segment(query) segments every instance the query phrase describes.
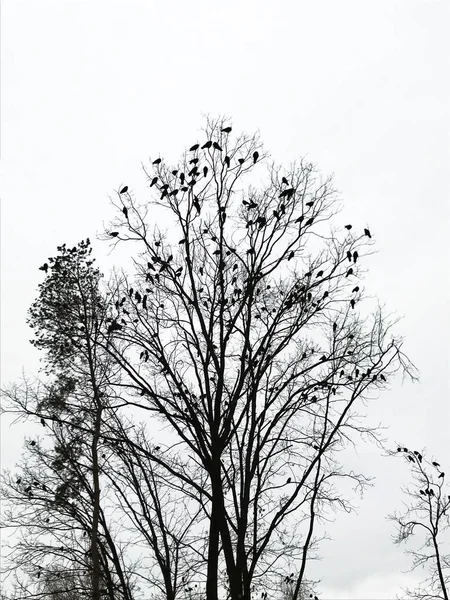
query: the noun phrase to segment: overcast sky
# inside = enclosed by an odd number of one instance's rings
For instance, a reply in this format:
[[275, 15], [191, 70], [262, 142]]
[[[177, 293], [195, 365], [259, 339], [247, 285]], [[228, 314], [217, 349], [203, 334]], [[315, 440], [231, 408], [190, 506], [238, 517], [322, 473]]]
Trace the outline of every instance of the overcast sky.
[[[160, 154], [174, 161], [198, 136], [205, 114], [229, 116], [236, 131], [258, 131], [274, 160], [287, 164], [305, 155], [326, 175], [332, 173], [345, 205], [343, 220], [371, 226], [379, 253], [366, 261], [369, 271], [366, 287], [401, 318], [397, 331], [405, 336], [407, 353], [420, 370], [420, 384], [395, 384], [368, 408], [370, 421], [390, 427], [384, 434], [390, 442], [428, 451], [450, 470], [449, 439], [449, 251], [450, 229], [449, 62], [450, 3], [446, 0], [191, 0], [127, 1], [2, 0], [2, 113], [1, 328], [3, 385], [20, 377], [22, 369], [35, 374], [39, 365], [25, 318], [43, 274], [37, 269], [63, 242], [72, 245], [90, 236], [101, 265], [108, 265], [107, 247], [94, 239], [114, 213], [108, 198], [122, 184], [128, 184], [138, 196], [145, 193], [146, 183], [140, 164]], [[400, 484], [409, 480], [406, 463], [383, 457], [378, 447], [362, 446], [351, 464], [377, 479], [353, 516], [342, 515], [326, 528], [332, 539], [321, 546], [322, 561], [312, 566], [310, 576], [322, 577], [320, 599], [392, 599], [413, 576], [402, 574], [410, 562], [390, 540], [393, 528], [385, 516], [401, 506]], [[21, 438], [3, 422], [2, 466], [11, 466], [20, 454]]]

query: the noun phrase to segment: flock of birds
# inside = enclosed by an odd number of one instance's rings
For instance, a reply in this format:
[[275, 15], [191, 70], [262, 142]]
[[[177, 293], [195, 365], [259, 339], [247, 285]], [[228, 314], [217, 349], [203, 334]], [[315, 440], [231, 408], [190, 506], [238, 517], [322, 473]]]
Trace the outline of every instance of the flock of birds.
[[[206, 177], [208, 173], [208, 167], [204, 166], [201, 172], [198, 166], [200, 158], [196, 156], [188, 162], [194, 165], [187, 175], [177, 169], [172, 171], [172, 175], [179, 178], [182, 188], [170, 189], [169, 183], [162, 183], [159, 176], [154, 176], [151, 180], [150, 187], [157, 186], [161, 194], [161, 199], [167, 196], [175, 196], [180, 192], [186, 192], [195, 185], [201, 173]], [[173, 253], [166, 257], [157, 255], [159, 250], [155, 250], [155, 254], [152, 258], [152, 262], [148, 262], [148, 272], [146, 276], [146, 281], [152, 284], [159, 281], [164, 272], [173, 269], [172, 276], [181, 277], [183, 266], [172, 267]], [[286, 203], [296, 192], [295, 188], [289, 186], [289, 180], [283, 176], [281, 182], [284, 187], [279, 196], [280, 201], [278, 206], [273, 212], [273, 217], [278, 221], [286, 212]], [[270, 217], [264, 214], [250, 216], [250, 211], [258, 208], [258, 203], [253, 200], [243, 200], [249, 214], [245, 227], [257, 226], [260, 230], [267, 225]], [[190, 147], [189, 151], [207, 150], [224, 151], [218, 141], [208, 140], [201, 146], [197, 143]], [[226, 267], [224, 255], [237, 254], [236, 249], [230, 248], [225, 251], [220, 246], [210, 254], [219, 258], [218, 266], [222, 270]], [[234, 303], [239, 300], [242, 291], [237, 284], [238, 277], [235, 273], [231, 282], [235, 286], [231, 299], [224, 298], [220, 301], [225, 305], [229, 302]], [[347, 255], [348, 260], [352, 265], [347, 268], [345, 276], [349, 277], [355, 274], [353, 266], [357, 263], [359, 256], [357, 250], [352, 251], [348, 250]], [[146, 293], [135, 292], [134, 299], [145, 311], [148, 301], [148, 295], [152, 289], [146, 289]], [[314, 216], [308, 218], [303, 214], [295, 219], [295, 223], [301, 224], [305, 221], [303, 227], [313, 224]], [[117, 319], [111, 319], [108, 328], [109, 333], [123, 328]], [[201, 204], [199, 198], [194, 195], [193, 204], [199, 214], [201, 210]], [[201, 233], [211, 235], [211, 241], [218, 242], [217, 237], [206, 227]], [[206, 296], [202, 298], [202, 305], [208, 309], [210, 298]], [[252, 256], [256, 254], [255, 248], [251, 247], [246, 250], [246, 256]], [[258, 150], [252, 153], [253, 165], [259, 160]], [[300, 299], [292, 295], [287, 300], [287, 305], [291, 304]], [[221, 208], [219, 216], [224, 223], [226, 218], [225, 209]], [[289, 261], [294, 258], [295, 253], [292, 249], [285, 258]], [[354, 309], [357, 301], [353, 296], [349, 301], [350, 307]], [[232, 131], [232, 127], [223, 127], [220, 132], [228, 134]], [[231, 164], [230, 157], [226, 156], [223, 161], [229, 169]], [[119, 238], [119, 231], [112, 231], [108, 234], [113, 238]], [[128, 186], [120, 188], [120, 195], [128, 193]], [[122, 212], [128, 220], [128, 208], [123, 205]], [[364, 235], [371, 239], [371, 231], [365, 227]], [[117, 311], [124, 304], [125, 298], [120, 302], [116, 302]], [[152, 165], [157, 166], [161, 164], [162, 158], [157, 158]], [[314, 201], [306, 202], [307, 211], [312, 208]], [[316, 278], [322, 277], [325, 273], [320, 269], [316, 274]], [[237, 162], [241, 166], [246, 160], [240, 157]], [[306, 295], [306, 301], [313, 301], [310, 293]], [[352, 228], [352, 224], [348, 224], [344, 227], [349, 232]], [[186, 237], [179, 241], [179, 245], [186, 244]], [[156, 248], [162, 245], [160, 240], [155, 243]], [[233, 267], [233, 272], [239, 268], [237, 262]], [[352, 293], [357, 293], [360, 287], [356, 286]], [[313, 273], [307, 272], [305, 278], [311, 277]], [[324, 292], [323, 301], [327, 296], [329, 292]], [[203, 276], [203, 266], [198, 270]], [[160, 303], [159, 308], [164, 308], [164, 304]], [[134, 290], [130, 290], [131, 298]], [[126, 324], [123, 318], [121, 324]]]
[[[405, 447], [398, 447], [397, 450], [398, 453], [405, 453], [406, 457], [409, 462], [421, 465], [423, 460], [422, 454], [416, 450], [412, 451]], [[439, 473], [438, 478], [442, 480], [445, 478], [445, 472], [441, 471], [440, 464], [436, 461], [432, 461], [431, 464]], [[428, 488], [419, 490], [421, 496], [435, 496], [435, 492], [432, 488], [428, 487]], [[450, 501], [450, 494], [447, 499]]]

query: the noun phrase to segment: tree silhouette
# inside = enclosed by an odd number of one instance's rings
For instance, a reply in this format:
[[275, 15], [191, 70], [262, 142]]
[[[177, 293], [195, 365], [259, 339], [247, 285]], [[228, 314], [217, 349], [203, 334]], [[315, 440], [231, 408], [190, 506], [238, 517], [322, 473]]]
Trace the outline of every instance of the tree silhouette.
[[[350, 506], [334, 489], [333, 481], [341, 477], [352, 478], [356, 485], [365, 485], [364, 477], [343, 471], [334, 457], [355, 433], [376, 434], [358, 421], [357, 403], [382, 389], [399, 368], [412, 374], [412, 367], [402, 353], [402, 341], [390, 335], [391, 323], [377, 310], [371, 321], [357, 311], [364, 297], [355, 286], [372, 242], [367, 231], [327, 225], [337, 217], [337, 199], [330, 180], [321, 181], [312, 164], [302, 161], [287, 172], [273, 165], [268, 167], [269, 181], [264, 189], [242, 187], [245, 177], [262, 173], [268, 157], [257, 137], [242, 135], [232, 140], [223, 120], [208, 121], [203, 140], [191, 146], [175, 167], [158, 157], [147, 174], [153, 198], [139, 204], [130, 188], [117, 196], [118, 217], [104, 237], [115, 245], [129, 241], [140, 245], [140, 254], [134, 254], [136, 276], [124, 279], [109, 320], [104, 347], [123, 371], [124, 403], [159, 417], [176, 441], [164, 453], [169, 458], [181, 448], [190, 461], [178, 475], [193, 482], [208, 521], [206, 565], [206, 598], [217, 600], [219, 585], [225, 587], [233, 600], [249, 599], [253, 589], [270, 589], [287, 562], [298, 565], [293, 599], [299, 596], [316, 518], [331, 505]], [[156, 213], [155, 206], [168, 225], [166, 234], [150, 223]], [[199, 468], [207, 478], [198, 486]], [[348, 269], [347, 253], [351, 255], [353, 268]]]
[[23, 537], [12, 552], [10, 569], [26, 571], [33, 580], [47, 581], [46, 574], [58, 565], [70, 577], [78, 577], [80, 572], [90, 572], [93, 600], [99, 599], [102, 581], [108, 588], [109, 597], [113, 598], [130, 596], [121, 558], [109, 533], [108, 519], [101, 508], [99, 444], [105, 409], [112, 407], [109, 388], [113, 381], [111, 361], [98, 342], [105, 316], [105, 306], [99, 290], [101, 274], [93, 265], [90, 243], [87, 239], [69, 250], [65, 245], [58, 247], [58, 254], [48, 260], [45, 280], [39, 287], [39, 296], [30, 309], [29, 323], [36, 334], [32, 344], [45, 351], [46, 374], [53, 379], [49, 382], [33, 385], [26, 381], [3, 392], [10, 402], [9, 411], [24, 417], [37, 417], [53, 445], [31, 439], [27, 445], [20, 479], [15, 484], [10, 476], [3, 477], [3, 495], [10, 500], [6, 521], [10, 527], [21, 527]]
[[444, 544], [448, 537], [450, 522], [449, 516], [450, 508], [450, 491], [445, 482], [445, 474], [436, 461], [430, 461], [420, 452], [416, 450], [412, 451], [404, 447], [399, 447], [397, 452], [404, 456], [410, 466], [413, 479], [415, 486], [405, 488], [404, 492], [409, 499], [409, 503], [404, 503], [404, 510], [390, 515], [390, 519], [397, 524], [397, 533], [394, 540], [397, 545], [410, 541], [414, 535], [418, 535], [421, 545], [417, 548], [411, 548], [406, 551], [412, 556], [412, 570], [427, 567], [430, 576], [415, 590], [404, 590], [409, 597], [422, 600], [440, 599], [445, 600], [449, 599], [450, 571], [450, 554], [443, 552]]

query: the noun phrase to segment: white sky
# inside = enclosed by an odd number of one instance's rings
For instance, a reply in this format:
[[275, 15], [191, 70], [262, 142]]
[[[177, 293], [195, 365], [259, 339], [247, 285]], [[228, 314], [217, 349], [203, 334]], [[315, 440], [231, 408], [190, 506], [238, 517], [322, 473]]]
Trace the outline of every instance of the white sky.
[[[2, 1], [2, 220], [1, 291], [2, 383], [19, 378], [22, 369], [36, 374], [39, 358], [28, 342], [31, 334], [24, 320], [43, 274], [37, 269], [63, 242], [71, 245], [102, 230], [102, 224], [115, 216], [107, 198], [124, 182], [142, 197], [146, 183], [140, 164], [160, 154], [175, 161], [184, 148], [195, 142], [205, 114], [230, 116], [236, 131], [257, 131], [275, 160], [286, 164], [306, 154], [326, 174], [333, 172], [345, 204], [343, 220], [370, 226], [380, 252], [369, 260], [367, 287], [403, 319], [398, 329], [407, 339], [407, 352], [421, 371], [421, 384], [396, 385], [370, 406], [370, 419], [390, 427], [385, 436], [392, 442], [427, 450], [449, 468], [449, 291], [450, 187], [446, 171], [450, 163], [449, 50], [450, 4], [445, 0], [228, 0], [90, 1]], [[390, 599], [412, 578], [401, 573], [410, 563], [389, 539], [394, 530], [385, 515], [401, 506], [400, 483], [408, 481], [406, 465], [383, 457], [376, 447], [363, 446], [351, 462], [377, 481], [375, 487], [367, 493], [356, 515], [342, 515], [327, 529], [333, 539], [321, 546], [322, 561], [313, 567], [309, 575], [323, 578], [321, 599]], [[2, 466], [13, 465], [20, 451], [21, 438], [3, 422]], [[107, 248], [95, 240], [94, 247], [100, 263], [106, 265]]]

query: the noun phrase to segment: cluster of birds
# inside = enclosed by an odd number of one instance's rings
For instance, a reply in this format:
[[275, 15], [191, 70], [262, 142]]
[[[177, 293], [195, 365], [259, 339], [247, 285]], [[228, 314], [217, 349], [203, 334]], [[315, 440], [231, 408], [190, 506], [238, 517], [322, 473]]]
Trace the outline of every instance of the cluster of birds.
[[[405, 453], [407, 458], [409, 462], [421, 464], [423, 459], [422, 454], [416, 450], [412, 451], [405, 447], [398, 447], [397, 450], [398, 453]], [[439, 473], [438, 478], [443, 480], [445, 476], [445, 472], [441, 471], [440, 464], [436, 461], [432, 461], [431, 464]], [[418, 490], [422, 496], [433, 496], [436, 494], [432, 488], [427, 488], [426, 490]], [[448, 496], [449, 501], [450, 500], [450, 496]]]

